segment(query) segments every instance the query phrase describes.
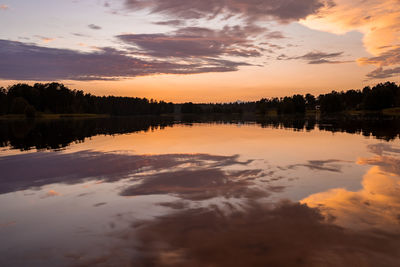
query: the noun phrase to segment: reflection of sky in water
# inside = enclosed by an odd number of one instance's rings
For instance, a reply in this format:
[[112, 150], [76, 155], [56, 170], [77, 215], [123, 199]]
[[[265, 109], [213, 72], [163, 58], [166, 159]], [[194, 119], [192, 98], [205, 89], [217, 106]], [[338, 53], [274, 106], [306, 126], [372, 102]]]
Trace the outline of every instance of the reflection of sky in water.
[[[226, 125], [197, 124], [190, 126], [177, 125], [161, 130], [113, 136], [95, 136], [83, 143], [73, 144], [63, 151], [30, 153], [2, 151], [0, 162], [1, 175], [0, 184], [0, 234], [5, 242], [0, 242], [1, 265], [22, 265], [28, 263], [44, 266], [79, 264], [119, 265], [128, 262], [133, 264], [203, 266], [214, 262], [231, 266], [246, 264], [237, 257], [248, 260], [247, 265], [268, 264], [316, 266], [330, 261], [335, 266], [351, 265], [357, 267], [360, 262], [373, 263], [379, 259], [388, 266], [398, 266], [396, 259], [400, 231], [399, 170], [399, 156], [400, 148], [398, 140], [386, 143], [358, 135], [325, 132], [316, 130], [311, 132], [264, 128], [254, 125]], [[374, 250], [380, 244], [386, 244], [386, 249]], [[344, 231], [331, 223], [351, 230]], [[234, 256], [220, 258], [221, 253]], [[295, 202], [300, 201], [309, 207]]]

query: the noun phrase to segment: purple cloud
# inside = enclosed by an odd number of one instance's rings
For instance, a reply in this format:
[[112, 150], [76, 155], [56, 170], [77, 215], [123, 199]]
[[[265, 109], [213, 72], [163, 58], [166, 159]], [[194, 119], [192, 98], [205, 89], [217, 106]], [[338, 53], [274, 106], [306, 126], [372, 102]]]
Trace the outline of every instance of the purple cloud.
[[[367, 58], [362, 58], [358, 59], [358, 62], [363, 65], [370, 65], [387, 66], [400, 64], [400, 46], [396, 46], [380, 54], [379, 56]], [[384, 47], [382, 48], [386, 48], [388, 47]]]
[[276, 19], [282, 22], [286, 22], [295, 21], [306, 17], [309, 15], [317, 13], [320, 8], [332, 5], [332, 1], [328, 0], [240, 0], [194, 0], [190, 1], [184, 0], [125, 0], [125, 4], [126, 8], [134, 10], [147, 9], [152, 13], [158, 13], [180, 18], [189, 19], [212, 18], [218, 15], [231, 16], [239, 16], [249, 21], [269, 19]]
[[380, 67], [367, 74], [367, 77], [371, 79], [383, 79], [400, 76], [400, 67], [390, 68], [385, 69], [381, 67]]
[[0, 40], [0, 79], [21, 80], [35, 80], [39, 81], [58, 80], [114, 80], [124, 78], [157, 74], [190, 74], [212, 72], [221, 72], [236, 71], [239, 66], [248, 65], [247, 63], [218, 59], [212, 59], [206, 58], [202, 59], [181, 61], [178, 63], [173, 60], [164, 61], [160, 60], [135, 58], [126, 52], [117, 50], [110, 48], [103, 48], [96, 52], [85, 53], [67, 49], [50, 48], [38, 46], [38, 45], [6, 40]]
[[184, 20], [169, 20], [165, 21], [160, 21], [154, 22], [155, 25], [170, 26], [184, 26], [186, 24]]
[[301, 56], [289, 57], [283, 54], [277, 57], [277, 60], [303, 60], [307, 61], [308, 64], [337, 64], [355, 62], [350, 60], [343, 61], [345, 60], [337, 60], [337, 58], [339, 58], [343, 56], [343, 52], [337, 52], [329, 53], [317, 51], [313, 51], [308, 53]]
[[[358, 63], [362, 65], [374, 65], [379, 67], [366, 75], [368, 79], [384, 79], [399, 76], [400, 74], [400, 66], [398, 66], [400, 63], [400, 46], [383, 46], [382, 49], [388, 49], [379, 55], [374, 57], [366, 58], [362, 58], [358, 59]], [[383, 68], [388, 66], [392, 66], [395, 65], [395, 67], [391, 68]]]
[[89, 24], [88, 27], [93, 30], [98, 30], [102, 29], [102, 27], [94, 24]]
[[156, 57], [175, 57], [179, 58], [196, 57], [200, 58], [209, 57], [217, 58], [220, 56], [230, 56], [253, 57], [261, 56], [261, 48], [254, 45], [252, 38], [266, 29], [255, 26], [248, 25], [243, 27], [237, 26], [232, 27], [226, 26], [221, 30], [216, 30], [198, 27], [190, 27], [182, 28], [168, 34], [127, 34], [116, 36], [125, 43], [135, 46], [142, 53]]

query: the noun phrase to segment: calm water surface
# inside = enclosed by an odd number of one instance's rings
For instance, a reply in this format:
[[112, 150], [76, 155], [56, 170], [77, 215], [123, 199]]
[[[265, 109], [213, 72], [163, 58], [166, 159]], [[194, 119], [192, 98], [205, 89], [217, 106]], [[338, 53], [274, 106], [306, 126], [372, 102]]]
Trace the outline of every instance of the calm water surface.
[[278, 121], [225, 119], [212, 120], [164, 118], [119, 118], [111, 119], [0, 122], [0, 266], [358, 266], [400, 266], [400, 123], [395, 120], [327, 120], [290, 119]]

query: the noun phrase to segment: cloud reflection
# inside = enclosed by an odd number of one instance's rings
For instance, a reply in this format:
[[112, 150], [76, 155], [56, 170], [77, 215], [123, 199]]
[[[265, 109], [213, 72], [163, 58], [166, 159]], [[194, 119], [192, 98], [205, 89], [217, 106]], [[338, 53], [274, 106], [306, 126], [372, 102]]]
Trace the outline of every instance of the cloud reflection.
[[[252, 161], [240, 161], [238, 156], [220, 156], [205, 154], [178, 154], [156, 155], [133, 155], [118, 153], [105, 153], [89, 151], [70, 153], [40, 153], [3, 157], [0, 166], [3, 176], [0, 180], [0, 194], [23, 190], [39, 188], [46, 185], [59, 183], [70, 184], [76, 184], [91, 180], [96, 180], [102, 182], [111, 183], [126, 179], [128, 183], [119, 194], [123, 196], [131, 196], [157, 194], [173, 194], [181, 198], [201, 200], [222, 196], [239, 198], [248, 196], [261, 197], [268, 195], [268, 188], [262, 189], [255, 186], [253, 181], [264, 174], [261, 170], [247, 167]], [[61, 195], [52, 190], [47, 193], [46, 197]]]
[[[370, 233], [349, 231], [326, 222], [318, 209], [310, 208], [306, 205], [287, 201], [283, 201], [273, 205], [259, 204], [252, 202], [242, 210], [225, 211], [216, 207], [188, 209], [138, 224], [134, 224], [131, 229], [115, 235], [124, 241], [123, 245], [99, 257], [105, 265], [112, 265], [120, 259], [118, 256], [121, 251], [130, 251], [131, 259], [123, 263], [128, 266], [398, 266], [399, 262], [398, 255], [399, 250], [398, 245], [399, 236], [371, 235]], [[97, 260], [95, 258], [87, 261], [80, 261], [78, 266], [88, 266]]]
[[364, 175], [362, 183], [363, 187], [360, 191], [352, 192], [342, 188], [334, 189], [324, 192], [311, 195], [301, 201], [311, 207], [318, 207], [322, 210], [324, 215], [334, 217], [337, 224], [355, 229], [374, 229], [400, 234], [400, 194], [400, 168], [399, 149], [386, 144], [370, 145], [370, 150], [378, 155], [371, 158], [360, 158], [357, 164], [374, 166]]
[[[377, 153], [373, 158], [359, 159], [358, 163], [375, 165], [364, 175], [363, 189], [355, 193], [344, 189], [336, 189], [312, 195], [298, 203], [283, 201], [273, 204], [268, 204], [254, 201], [256, 197], [249, 195], [248, 202], [238, 206], [210, 206], [198, 208], [190, 208], [184, 200], [162, 205], [175, 209], [174, 213], [156, 218], [152, 220], [133, 224], [131, 229], [116, 236], [125, 240], [136, 240], [125, 244], [132, 252], [132, 258], [129, 264], [133, 266], [399, 266], [400, 219], [400, 173], [399, 148], [384, 143], [369, 146], [370, 152]], [[108, 264], [112, 264], [114, 260], [113, 251], [101, 258]], [[309, 162], [316, 166], [337, 162], [336, 160]], [[150, 183], [156, 182], [158, 178], [155, 174]], [[179, 182], [179, 176], [170, 180]], [[175, 186], [180, 183], [173, 183], [164, 186]], [[139, 189], [146, 190], [146, 184]], [[198, 182], [206, 186], [208, 182]]]
[[304, 164], [298, 164], [290, 165], [285, 168], [290, 169], [294, 169], [298, 167], [305, 167], [311, 169], [309, 170], [318, 171], [322, 171], [337, 172], [341, 172], [341, 167], [343, 167], [337, 163], [344, 163], [347, 161], [332, 159], [328, 159], [330, 160], [311, 160]]
[[182, 198], [194, 200], [202, 200], [220, 196], [237, 198], [244, 197], [262, 197], [267, 196], [267, 192], [263, 190], [255, 188], [250, 188], [252, 180], [262, 175], [262, 170], [256, 170], [225, 171], [216, 168], [208, 168], [210, 169], [187, 170], [163, 173], [159, 173], [145, 177], [140, 185], [126, 188], [120, 195], [127, 196], [161, 194], [165, 194], [172, 193]]

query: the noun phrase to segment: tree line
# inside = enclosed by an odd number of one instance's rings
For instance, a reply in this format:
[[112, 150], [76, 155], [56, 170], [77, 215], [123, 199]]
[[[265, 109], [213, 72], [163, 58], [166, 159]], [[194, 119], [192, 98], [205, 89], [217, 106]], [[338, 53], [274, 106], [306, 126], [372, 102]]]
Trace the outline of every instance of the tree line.
[[368, 86], [360, 90], [352, 90], [337, 92], [336, 90], [326, 94], [321, 94], [317, 97], [311, 94], [302, 95], [298, 94], [279, 98], [264, 98], [255, 102], [238, 102], [223, 104], [200, 104], [186, 103], [181, 106], [181, 113], [242, 113], [251, 112], [261, 114], [266, 114], [273, 112], [280, 114], [303, 114], [308, 110], [318, 110], [322, 113], [336, 113], [351, 110], [358, 110], [377, 111], [389, 108], [400, 107], [400, 86], [392, 82], [380, 83], [372, 87]]
[[264, 98], [255, 102], [238, 102], [219, 104], [214, 103], [202, 104], [195, 104], [190, 102], [182, 104], [176, 104], [142, 98], [107, 96], [95, 96], [79, 90], [71, 90], [59, 83], [37, 83], [32, 86], [25, 84], [16, 84], [6, 88], [0, 88], [0, 114], [25, 114], [29, 117], [34, 117], [37, 112], [62, 114], [69, 113], [109, 114], [118, 116], [131, 115], [157, 115], [177, 112], [187, 114], [202, 114], [223, 113], [227, 114], [240, 113], [247, 113], [268, 114], [272, 112], [279, 114], [303, 114], [308, 110], [319, 110], [323, 113], [335, 113], [350, 110], [357, 110], [378, 111], [383, 109], [400, 107], [400, 86], [392, 82], [378, 84], [372, 87], [367, 86], [361, 90], [335, 91], [317, 96], [310, 94], [302, 95], [298, 94], [279, 98]]
[[25, 84], [16, 84], [11, 86], [6, 89], [0, 87], [0, 114], [25, 114], [29, 117], [34, 117], [37, 112], [45, 113], [66, 114], [78, 113], [107, 114], [119, 116], [130, 115], [156, 115], [174, 112], [174, 104], [161, 101], [149, 100], [145, 98], [122, 97], [110, 96], [95, 96], [89, 93], [85, 93], [81, 90], [71, 90], [62, 84], [53, 82], [55, 83], [37, 83], [32, 86]]

